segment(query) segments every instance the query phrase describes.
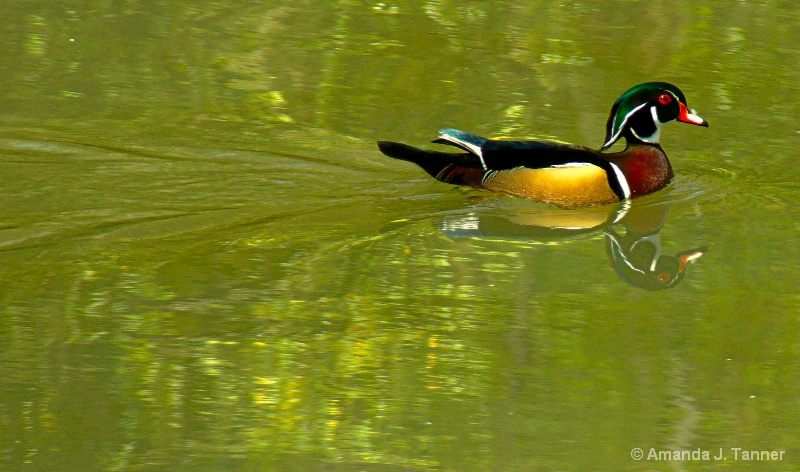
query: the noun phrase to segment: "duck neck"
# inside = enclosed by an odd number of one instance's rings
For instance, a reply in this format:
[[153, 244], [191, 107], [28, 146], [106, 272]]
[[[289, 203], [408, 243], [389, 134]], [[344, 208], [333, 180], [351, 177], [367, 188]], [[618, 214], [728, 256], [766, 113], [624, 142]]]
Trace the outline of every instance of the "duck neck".
[[614, 154], [608, 155], [608, 159], [619, 167], [627, 181], [632, 197], [648, 194], [664, 188], [672, 179], [674, 174], [669, 159], [659, 143], [652, 144], [633, 139], [628, 141], [625, 150]]

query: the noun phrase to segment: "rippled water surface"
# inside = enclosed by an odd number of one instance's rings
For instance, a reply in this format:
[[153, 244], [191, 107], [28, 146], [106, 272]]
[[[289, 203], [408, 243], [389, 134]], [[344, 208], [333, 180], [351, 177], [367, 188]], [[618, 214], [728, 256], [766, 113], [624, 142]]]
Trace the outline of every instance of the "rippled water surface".
[[[202, 6], [181, 2], [89, 2], [79, 7], [26, 2], [5, 5], [0, 80], [0, 470], [308, 470], [335, 471], [608, 470], [794, 470], [800, 466], [800, 325], [799, 271], [800, 139], [800, 13], [788, 2], [674, 2], [668, 5], [542, 2], [212, 2]], [[380, 155], [374, 141], [387, 138], [429, 148], [440, 127], [455, 127], [487, 136], [544, 137], [600, 147], [610, 104], [628, 87], [652, 79], [678, 84], [710, 128], [668, 124], [661, 135], [677, 176], [669, 188], [625, 205], [573, 210], [435, 182], [416, 166]], [[742, 451], [767, 451], [748, 461]]]

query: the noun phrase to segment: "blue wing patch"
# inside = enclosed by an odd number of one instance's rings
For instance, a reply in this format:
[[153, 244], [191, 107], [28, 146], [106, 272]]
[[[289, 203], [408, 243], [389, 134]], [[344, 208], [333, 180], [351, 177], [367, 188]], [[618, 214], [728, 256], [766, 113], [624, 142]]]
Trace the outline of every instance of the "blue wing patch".
[[439, 129], [440, 140], [441, 139], [455, 143], [460, 143], [470, 145], [479, 148], [488, 141], [487, 139], [470, 133], [455, 129]]

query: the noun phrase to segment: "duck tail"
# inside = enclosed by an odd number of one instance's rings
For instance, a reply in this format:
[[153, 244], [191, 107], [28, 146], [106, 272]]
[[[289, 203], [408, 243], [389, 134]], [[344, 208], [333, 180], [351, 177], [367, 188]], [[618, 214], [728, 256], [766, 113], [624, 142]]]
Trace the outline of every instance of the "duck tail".
[[478, 162], [471, 162], [476, 159], [470, 154], [449, 153], [425, 150], [401, 143], [386, 141], [378, 141], [378, 146], [381, 152], [390, 157], [415, 163], [433, 177], [442, 182], [458, 185], [468, 185], [482, 188], [481, 181], [484, 171]]

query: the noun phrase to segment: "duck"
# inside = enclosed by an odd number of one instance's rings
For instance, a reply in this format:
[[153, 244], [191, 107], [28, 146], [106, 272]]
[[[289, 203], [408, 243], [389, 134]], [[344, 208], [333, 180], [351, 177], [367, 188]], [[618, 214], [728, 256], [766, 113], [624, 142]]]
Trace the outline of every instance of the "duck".
[[439, 230], [453, 240], [465, 239], [482, 240], [486, 244], [517, 242], [534, 242], [561, 246], [577, 240], [594, 239], [597, 234], [604, 234], [607, 258], [618, 278], [633, 287], [653, 291], [675, 288], [687, 274], [688, 266], [698, 260], [708, 252], [708, 245], [674, 253], [670, 252], [662, 245], [661, 230], [667, 220], [670, 205], [639, 200], [610, 205], [588, 207], [571, 210], [556, 208], [537, 208], [518, 198], [500, 211], [472, 206], [465, 212], [448, 212], [439, 225]]
[[[377, 141], [379, 151], [390, 157], [415, 163], [438, 181], [450, 184], [468, 186], [520, 197], [530, 198], [565, 208], [576, 208], [609, 204], [648, 195], [666, 187], [674, 177], [672, 166], [660, 143], [662, 126], [671, 120], [708, 128], [708, 122], [688, 107], [686, 96], [677, 86], [666, 82], [645, 82], [628, 89], [614, 102], [607, 121], [605, 141], [599, 149], [553, 141], [489, 139], [452, 128], [441, 129], [435, 143], [453, 146], [463, 151], [459, 153], [428, 150], [392, 141]], [[627, 146], [619, 152], [606, 152], [623, 137]]]

